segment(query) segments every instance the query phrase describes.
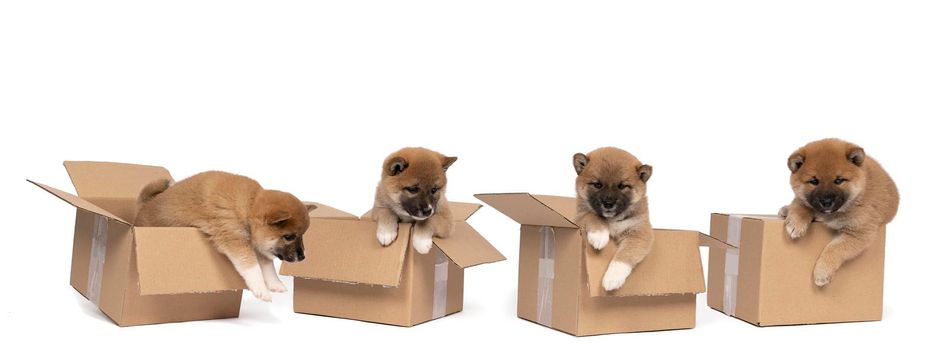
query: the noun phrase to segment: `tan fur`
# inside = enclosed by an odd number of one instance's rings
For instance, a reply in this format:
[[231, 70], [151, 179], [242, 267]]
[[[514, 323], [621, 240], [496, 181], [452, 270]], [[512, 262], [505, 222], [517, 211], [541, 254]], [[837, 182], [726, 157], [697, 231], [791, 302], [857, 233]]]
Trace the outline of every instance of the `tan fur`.
[[[248, 287], [257, 297], [269, 301], [269, 291], [285, 291], [284, 287], [276, 276], [272, 260], [276, 255], [285, 256], [289, 262], [304, 259], [302, 238], [309, 225], [308, 211], [315, 206], [307, 206], [289, 193], [264, 189], [255, 181], [247, 177], [216, 171], [209, 171], [192, 176], [169, 187], [165, 179], [146, 185], [139, 196], [139, 209], [135, 222], [135, 226], [166, 227], [195, 227], [206, 234], [217, 250], [228, 257], [247, 282]], [[265, 286], [257, 283], [265, 279]]]
[[[457, 159], [423, 148], [403, 148], [387, 157], [383, 163], [381, 179], [377, 186], [373, 209], [365, 216], [378, 222], [378, 238], [382, 245], [388, 245], [395, 239], [398, 222], [415, 222], [413, 237], [415, 249], [422, 254], [429, 250], [432, 236], [444, 238], [449, 237], [453, 230], [454, 220], [445, 194], [447, 184], [446, 169]], [[433, 205], [433, 215], [419, 221], [404, 205], [405, 202], [422, 200], [417, 196], [426, 196], [437, 203]], [[416, 194], [409, 193], [408, 189], [415, 187], [419, 190]], [[436, 189], [436, 193], [431, 193], [431, 189]]]
[[[803, 237], [812, 221], [819, 221], [838, 231], [838, 236], [824, 248], [813, 269], [813, 278], [816, 285], [823, 286], [829, 283], [836, 272], [845, 262], [859, 255], [871, 245], [881, 228], [892, 220], [897, 213], [899, 197], [896, 185], [880, 164], [870, 157], [857, 145], [839, 139], [826, 139], [810, 143], [798, 149], [789, 157], [788, 164], [792, 174], [789, 180], [795, 196], [791, 204], [782, 208], [779, 214], [785, 217], [786, 231], [792, 239]], [[818, 210], [810, 203], [816, 191], [828, 190], [845, 194], [847, 199], [836, 211], [828, 213]], [[837, 185], [834, 181], [840, 177], [846, 180]], [[809, 182], [818, 178], [818, 186]]]
[[[648, 204], [646, 194], [646, 183], [652, 171], [650, 166], [642, 164], [634, 155], [617, 148], [607, 147], [598, 149], [586, 155], [576, 154], [573, 159], [577, 174], [575, 185], [578, 199], [577, 222], [586, 232], [590, 243], [594, 246], [594, 232], [607, 231], [609, 236], [617, 242], [618, 246], [612, 261], [626, 264], [632, 269], [648, 255], [652, 247], [654, 235], [649, 219]], [[592, 202], [596, 192], [610, 190], [618, 191], [624, 196], [629, 196], [630, 200], [626, 209], [612, 217], [604, 217], [595, 211]], [[622, 190], [617, 187], [620, 183], [631, 186]], [[603, 188], [598, 189], [593, 186], [599, 182]], [[624, 282], [620, 282], [614, 289], [619, 288]]]

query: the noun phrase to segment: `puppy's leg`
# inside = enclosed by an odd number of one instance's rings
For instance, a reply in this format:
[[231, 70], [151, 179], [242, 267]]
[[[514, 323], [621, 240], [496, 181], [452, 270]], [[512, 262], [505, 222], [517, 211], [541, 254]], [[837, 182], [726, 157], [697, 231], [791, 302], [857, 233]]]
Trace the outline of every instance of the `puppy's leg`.
[[397, 238], [398, 232], [398, 218], [396, 214], [388, 208], [380, 207], [375, 207], [372, 212], [372, 217], [377, 223], [377, 230], [376, 234], [378, 240], [382, 246], [388, 246]]
[[587, 239], [590, 245], [596, 250], [600, 250], [606, 246], [610, 240], [610, 232], [609, 227], [605, 221], [593, 213], [584, 213], [578, 217], [577, 222], [586, 232], [588, 236]]
[[790, 238], [795, 239], [801, 238], [806, 234], [809, 227], [814, 218], [812, 211], [796, 200], [791, 204], [779, 211], [781, 215], [784, 211], [785, 217], [785, 229]]
[[242, 231], [238, 229], [229, 228], [225, 226], [213, 226], [201, 228], [203, 231], [209, 235], [211, 241], [216, 248], [229, 259], [238, 272], [244, 280], [249, 290], [259, 299], [268, 302], [272, 300], [271, 294], [266, 285], [260, 265], [255, 252], [247, 236], [240, 233]]
[[821, 288], [829, 283], [839, 268], [847, 261], [856, 257], [868, 248], [876, 235], [877, 230], [872, 228], [867, 230], [859, 232], [855, 232], [848, 229], [842, 229], [840, 234], [827, 244], [817, 261], [814, 268], [813, 273], [814, 283]]
[[648, 227], [626, 233], [621, 239], [619, 243], [616, 251], [606, 271], [602, 280], [602, 286], [607, 291], [612, 291], [621, 288], [630, 274], [635, 266], [643, 260], [649, 253], [653, 243], [654, 235], [652, 230]]
[[257, 258], [260, 265], [265, 283], [268, 289], [272, 292], [281, 293], [287, 290], [286, 286], [281, 281], [279, 278], [275, 268], [274, 261], [268, 257], [261, 255], [257, 253]]
[[412, 238], [412, 245], [417, 252], [421, 254], [427, 254], [432, 246], [432, 240], [435, 230], [436, 224], [432, 223], [430, 217], [429, 219], [415, 223], [413, 227]]

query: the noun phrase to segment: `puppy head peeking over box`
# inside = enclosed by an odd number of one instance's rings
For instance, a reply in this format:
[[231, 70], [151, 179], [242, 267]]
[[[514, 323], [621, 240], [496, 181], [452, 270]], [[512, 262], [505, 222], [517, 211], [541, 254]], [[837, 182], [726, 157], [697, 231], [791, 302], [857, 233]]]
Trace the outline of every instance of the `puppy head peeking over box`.
[[447, 238], [453, 230], [453, 218], [445, 195], [447, 182], [446, 171], [457, 159], [423, 148], [404, 148], [386, 157], [384, 162], [381, 179], [377, 187], [374, 206], [366, 216], [378, 223], [377, 234], [378, 241], [385, 247], [396, 239], [398, 222], [416, 222], [412, 236], [412, 243], [417, 253], [426, 254], [431, 249], [433, 236]]

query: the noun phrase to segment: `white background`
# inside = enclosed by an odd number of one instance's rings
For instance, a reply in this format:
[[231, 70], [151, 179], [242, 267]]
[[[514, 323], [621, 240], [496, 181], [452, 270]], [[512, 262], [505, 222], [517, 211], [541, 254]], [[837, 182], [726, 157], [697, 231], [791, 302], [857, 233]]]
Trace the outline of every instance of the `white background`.
[[[0, 343], [34, 347], [49, 345], [153, 348], [226, 346], [284, 348], [319, 348], [344, 345], [429, 348], [507, 345], [573, 347], [717, 346], [790, 348], [856, 344], [891, 345], [932, 338], [942, 318], [942, 226], [943, 128], [932, 123], [946, 116], [946, 13], [942, 1], [464, 1], [212, 2], [192, 1], [5, 1], [0, 4], [0, 117], [2, 121], [2, 211], [5, 227], [0, 255]], [[423, 145], [460, 158], [450, 171], [449, 199], [474, 202], [474, 193], [509, 191], [570, 195], [573, 190], [572, 154], [608, 144], [625, 148], [655, 167], [649, 190], [655, 227], [708, 230], [710, 212], [773, 213], [791, 198], [785, 159], [797, 146], [822, 137], [841, 137], [860, 144], [886, 167], [899, 185], [902, 199], [899, 216], [888, 227], [884, 321], [867, 323], [758, 328], [706, 308], [703, 295], [698, 299], [696, 329], [577, 338], [515, 318], [518, 225], [487, 207], [470, 220], [509, 260], [471, 269], [467, 274], [464, 312], [410, 329], [291, 313], [290, 295], [278, 295], [271, 305], [245, 297], [240, 319], [122, 328], [114, 325], [68, 285], [74, 209], [23, 181], [28, 177], [72, 192], [62, 160], [98, 160], [163, 165], [178, 179], [211, 168], [253, 176], [264, 185], [360, 214], [369, 207], [383, 157], [401, 146]]]

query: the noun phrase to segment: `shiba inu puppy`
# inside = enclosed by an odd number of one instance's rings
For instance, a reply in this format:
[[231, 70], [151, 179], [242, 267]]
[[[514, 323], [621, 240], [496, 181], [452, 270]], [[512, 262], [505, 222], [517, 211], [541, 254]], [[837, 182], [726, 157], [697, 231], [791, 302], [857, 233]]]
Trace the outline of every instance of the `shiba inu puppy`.
[[383, 165], [381, 179], [377, 187], [374, 206], [366, 216], [378, 223], [377, 237], [382, 246], [386, 246], [397, 239], [398, 222], [413, 222], [412, 244], [418, 253], [425, 254], [431, 249], [433, 236], [444, 238], [450, 236], [454, 225], [451, 211], [445, 195], [447, 183], [446, 170], [456, 161], [457, 157], [447, 157], [437, 152], [422, 148], [404, 148], [386, 157]]
[[271, 301], [271, 292], [283, 292], [287, 289], [278, 278], [273, 262], [274, 257], [290, 262], [300, 261], [305, 258], [302, 238], [309, 225], [308, 212], [315, 209], [315, 205], [306, 205], [289, 193], [264, 189], [255, 181], [246, 177], [218, 171], [211, 171], [198, 174], [171, 185], [168, 180], [159, 180], [145, 186], [139, 196], [135, 226], [152, 227], [195, 227], [207, 235], [216, 249], [228, 258], [245, 281], [248, 289], [258, 298], [265, 301]]
[[857, 256], [869, 247], [881, 228], [892, 220], [897, 213], [899, 201], [898, 191], [892, 179], [876, 160], [866, 155], [864, 149], [854, 144], [838, 139], [825, 139], [810, 143], [796, 150], [788, 159], [788, 167], [791, 171], [790, 182], [795, 198], [790, 204], [782, 208], [779, 214], [785, 218], [786, 233], [794, 240], [804, 236], [811, 222], [816, 221], [824, 222], [827, 226], [838, 231], [838, 235], [825, 247], [815, 265], [813, 272], [814, 283], [820, 287], [827, 285], [840, 267], [847, 261]]
[[586, 232], [588, 242], [594, 249], [601, 250], [613, 237], [618, 246], [601, 283], [605, 290], [610, 291], [620, 288], [635, 266], [647, 256], [653, 244], [654, 234], [649, 219], [646, 191], [646, 184], [652, 173], [652, 166], [643, 164], [631, 154], [618, 148], [606, 147], [595, 150], [587, 155], [578, 153], [573, 156], [573, 164], [577, 173], [576, 190], [578, 199], [577, 222]]

